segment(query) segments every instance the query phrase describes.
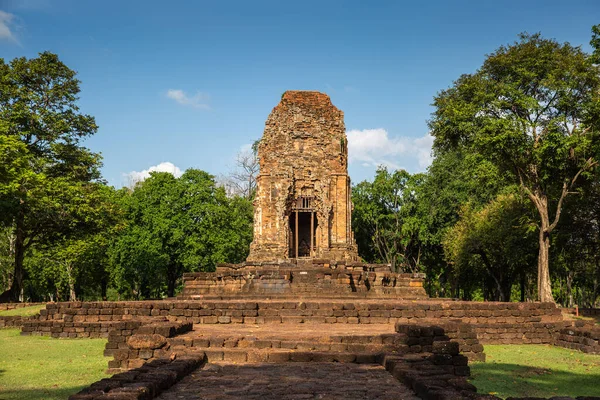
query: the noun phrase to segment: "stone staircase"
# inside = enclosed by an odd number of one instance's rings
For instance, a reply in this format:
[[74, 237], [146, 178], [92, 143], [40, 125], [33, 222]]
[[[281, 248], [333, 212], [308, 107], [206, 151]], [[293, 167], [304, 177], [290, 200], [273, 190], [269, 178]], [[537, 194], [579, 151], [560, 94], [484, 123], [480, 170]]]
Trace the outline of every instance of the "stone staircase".
[[169, 345], [164, 355], [175, 353], [187, 354], [191, 352], [204, 352], [209, 362], [219, 361], [240, 362], [337, 362], [364, 363], [379, 363], [384, 354], [403, 354], [411, 350], [406, 344], [406, 335], [394, 333], [394, 325], [385, 324], [379, 325], [358, 326], [354, 329], [333, 329], [328, 325], [313, 324], [304, 326], [279, 325], [231, 326], [224, 328], [217, 325], [211, 326], [195, 326], [194, 331], [169, 339]]

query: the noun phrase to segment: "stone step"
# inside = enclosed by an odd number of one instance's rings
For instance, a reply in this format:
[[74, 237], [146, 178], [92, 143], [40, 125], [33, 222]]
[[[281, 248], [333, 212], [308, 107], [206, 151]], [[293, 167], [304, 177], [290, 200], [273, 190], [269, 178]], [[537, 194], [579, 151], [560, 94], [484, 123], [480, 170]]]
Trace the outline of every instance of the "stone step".
[[275, 349], [309, 351], [353, 352], [378, 352], [382, 351], [395, 352], [404, 352], [408, 351], [408, 346], [400, 343], [396, 344], [391, 343], [385, 344], [381, 343], [381, 340], [374, 340], [374, 342], [363, 343], [327, 342], [320, 342], [297, 340], [279, 340], [275, 339], [243, 338], [201, 337], [197, 338], [181, 336], [173, 339], [170, 345], [194, 349], [199, 348], [222, 349]]
[[248, 363], [265, 362], [270, 363], [293, 362], [332, 362], [366, 364], [381, 364], [385, 357], [385, 352], [381, 351], [357, 351], [353, 352], [319, 351], [308, 351], [284, 349], [257, 349], [225, 348], [217, 349], [209, 347], [205, 348], [195, 347], [191, 349], [184, 346], [173, 346], [164, 354], [183, 354], [187, 355], [197, 353], [204, 353], [206, 356], [206, 361], [210, 363], [221, 361], [239, 363]]

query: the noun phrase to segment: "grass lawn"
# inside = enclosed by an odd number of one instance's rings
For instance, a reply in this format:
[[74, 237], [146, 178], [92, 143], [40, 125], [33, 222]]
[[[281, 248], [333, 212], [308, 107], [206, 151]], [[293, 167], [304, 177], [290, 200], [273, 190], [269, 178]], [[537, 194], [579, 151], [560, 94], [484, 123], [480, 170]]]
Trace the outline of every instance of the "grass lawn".
[[29, 317], [38, 314], [40, 310], [45, 308], [45, 305], [36, 305], [32, 306], [24, 307], [10, 310], [4, 310], [0, 311], [0, 316], [24, 316]]
[[107, 358], [103, 357], [103, 352], [106, 339], [53, 339], [48, 337], [28, 336], [20, 336], [20, 329], [0, 329], [0, 400], [31, 400], [36, 399], [63, 400], [90, 384], [107, 376], [104, 372], [107, 368]]
[[588, 396], [600, 396], [600, 355], [593, 355], [547, 345], [485, 345], [485, 352], [487, 356], [487, 363], [471, 363], [471, 381], [478, 389], [478, 393], [491, 393], [503, 398], [511, 396], [517, 397]]

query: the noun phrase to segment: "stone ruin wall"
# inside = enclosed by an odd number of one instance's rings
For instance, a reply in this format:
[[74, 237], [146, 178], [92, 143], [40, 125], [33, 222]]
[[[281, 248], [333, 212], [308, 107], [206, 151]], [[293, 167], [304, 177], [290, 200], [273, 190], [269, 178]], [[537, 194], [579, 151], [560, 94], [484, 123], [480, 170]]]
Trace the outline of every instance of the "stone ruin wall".
[[334, 106], [328, 96], [319, 92], [297, 91], [287, 91], [267, 119], [263, 136], [258, 149], [260, 173], [257, 179], [257, 194], [254, 204], [255, 212], [254, 237], [248, 260], [257, 261], [283, 260], [294, 256], [290, 249], [294, 239], [289, 227], [293, 204], [300, 197], [310, 197], [315, 211], [315, 244], [312, 258], [357, 261], [358, 255], [351, 228], [351, 185], [347, 170], [347, 142], [342, 112]]

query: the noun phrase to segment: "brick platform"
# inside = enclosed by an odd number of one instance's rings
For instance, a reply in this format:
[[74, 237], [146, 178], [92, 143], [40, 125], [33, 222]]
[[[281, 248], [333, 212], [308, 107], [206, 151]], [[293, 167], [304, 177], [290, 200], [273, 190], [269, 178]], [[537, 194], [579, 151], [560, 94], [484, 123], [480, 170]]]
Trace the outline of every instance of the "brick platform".
[[353, 262], [322, 260], [312, 260], [308, 262], [292, 259], [279, 263], [259, 263], [247, 262], [240, 264], [219, 264], [215, 272], [184, 273], [184, 289], [179, 299], [193, 300], [226, 297], [235, 298], [253, 296], [275, 298], [287, 297], [294, 298], [385, 298], [409, 300], [427, 298], [423, 285], [424, 276], [420, 274], [392, 273], [388, 264], [366, 264]]

